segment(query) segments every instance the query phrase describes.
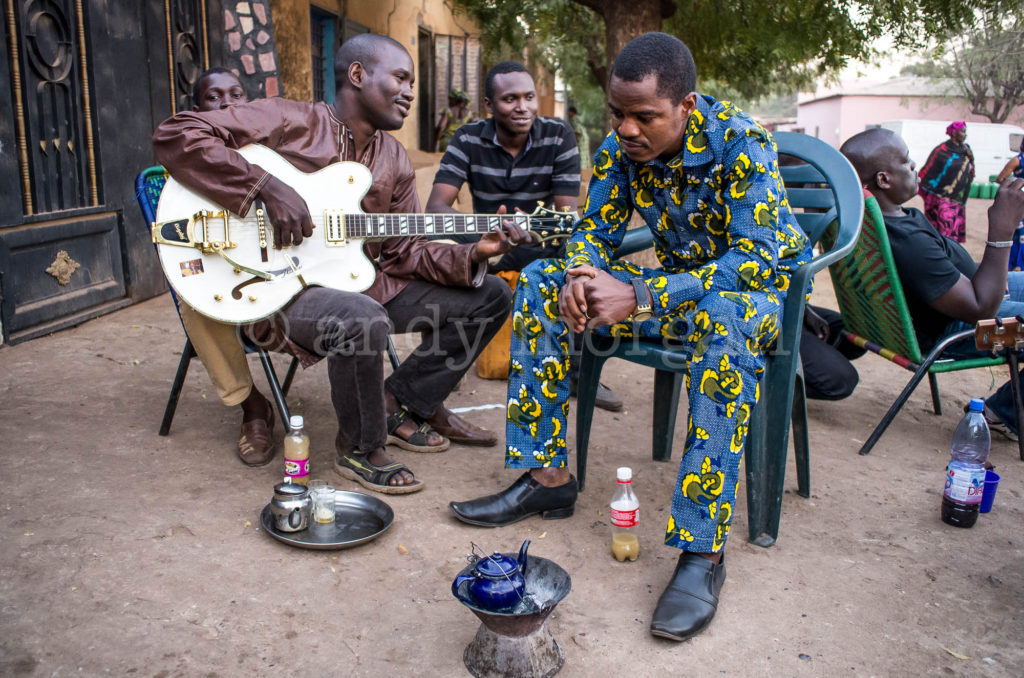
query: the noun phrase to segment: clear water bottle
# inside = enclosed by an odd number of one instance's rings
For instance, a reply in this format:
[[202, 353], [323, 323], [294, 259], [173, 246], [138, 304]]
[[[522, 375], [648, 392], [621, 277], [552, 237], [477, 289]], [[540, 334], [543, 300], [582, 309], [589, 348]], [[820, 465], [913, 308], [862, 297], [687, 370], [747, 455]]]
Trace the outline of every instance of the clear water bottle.
[[618, 487], [610, 503], [610, 511], [612, 531], [611, 552], [620, 563], [626, 560], [635, 561], [639, 554], [639, 543], [637, 534], [639, 514], [639, 502], [631, 486], [632, 476], [631, 467], [619, 467], [617, 471], [617, 477]]
[[304, 485], [308, 485], [309, 472], [310, 440], [304, 429], [304, 418], [300, 415], [291, 415], [290, 420], [290, 429], [284, 440], [284, 466], [285, 480]]
[[951, 448], [951, 458], [946, 473], [946, 479], [941, 508], [942, 521], [954, 526], [968, 528], [973, 526], [977, 520], [984, 487], [985, 475], [984, 465], [988, 457], [990, 448], [990, 433], [983, 413], [985, 400], [977, 398], [971, 400], [968, 411], [958, 425], [954, 433]]

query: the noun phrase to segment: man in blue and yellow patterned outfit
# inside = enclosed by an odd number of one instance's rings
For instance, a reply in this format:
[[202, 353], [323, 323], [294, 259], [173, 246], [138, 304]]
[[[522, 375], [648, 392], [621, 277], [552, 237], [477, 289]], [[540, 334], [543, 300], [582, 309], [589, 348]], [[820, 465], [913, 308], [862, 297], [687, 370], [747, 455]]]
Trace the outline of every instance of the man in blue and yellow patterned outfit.
[[[622, 51], [611, 69], [607, 98], [614, 130], [597, 152], [584, 215], [567, 247], [566, 260], [537, 260], [523, 271], [516, 290], [506, 429], [506, 467], [531, 469], [503, 493], [449, 505], [458, 518], [474, 525], [501, 526], [537, 513], [546, 518], [571, 517], [577, 493], [576, 479], [568, 474], [565, 436], [569, 389], [566, 377], [568, 334], [586, 327], [603, 336], [659, 338], [682, 346], [690, 355], [687, 383], [690, 405], [687, 436], [666, 533], [666, 544], [683, 550], [675, 572], [652, 617], [652, 634], [682, 641], [702, 631], [712, 620], [725, 574], [722, 552], [731, 524], [744, 441], [764, 366], [764, 355], [776, 338], [790, 270], [810, 256], [808, 241], [793, 217], [778, 173], [775, 143], [763, 128], [731, 104], [695, 93], [696, 71], [690, 52], [680, 40], [660, 32], [634, 38]], [[651, 230], [662, 269], [648, 269], [611, 259], [636, 209]]]

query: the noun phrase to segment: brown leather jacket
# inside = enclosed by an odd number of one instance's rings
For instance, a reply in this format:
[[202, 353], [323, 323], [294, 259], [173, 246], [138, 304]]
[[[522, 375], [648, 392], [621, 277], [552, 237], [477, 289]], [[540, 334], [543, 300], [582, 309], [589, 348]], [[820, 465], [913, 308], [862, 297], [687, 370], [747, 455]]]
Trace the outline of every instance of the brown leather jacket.
[[[156, 158], [179, 182], [244, 217], [270, 175], [260, 167], [249, 163], [233, 150], [249, 144], [261, 144], [273, 149], [302, 171], [313, 172], [340, 160], [361, 162], [372, 171], [373, 183], [361, 204], [365, 213], [412, 213], [420, 211], [412, 165], [404, 148], [390, 135], [379, 130], [361, 157], [357, 158], [349, 130], [326, 103], [310, 103], [274, 98], [207, 112], [181, 112], [159, 125], [152, 138]], [[448, 286], [480, 286], [486, 273], [486, 265], [471, 260], [472, 245], [456, 245], [429, 241], [419, 237], [404, 237], [364, 243], [364, 251], [375, 264], [378, 276], [365, 294], [383, 304], [400, 292], [411, 279], [420, 279]]]

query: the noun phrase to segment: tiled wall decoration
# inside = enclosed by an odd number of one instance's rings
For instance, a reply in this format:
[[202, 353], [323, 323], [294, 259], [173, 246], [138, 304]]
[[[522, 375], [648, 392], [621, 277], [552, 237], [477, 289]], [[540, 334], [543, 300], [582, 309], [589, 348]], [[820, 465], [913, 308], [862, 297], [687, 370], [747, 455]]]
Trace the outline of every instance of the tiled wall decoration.
[[284, 95], [280, 80], [271, 16], [269, 0], [243, 0], [233, 3], [229, 0], [225, 3], [224, 18], [225, 40], [225, 66], [236, 73], [251, 99]]

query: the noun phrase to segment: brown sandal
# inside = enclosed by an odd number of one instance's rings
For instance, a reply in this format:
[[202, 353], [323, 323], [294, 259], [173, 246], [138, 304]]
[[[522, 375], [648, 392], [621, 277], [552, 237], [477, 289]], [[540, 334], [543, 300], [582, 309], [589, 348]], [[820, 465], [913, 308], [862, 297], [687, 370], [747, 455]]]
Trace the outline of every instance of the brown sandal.
[[256, 419], [242, 423], [240, 437], [238, 443], [238, 457], [245, 464], [253, 467], [266, 465], [273, 459], [275, 446], [273, 437], [274, 417], [274, 410], [270, 408], [268, 419]]

